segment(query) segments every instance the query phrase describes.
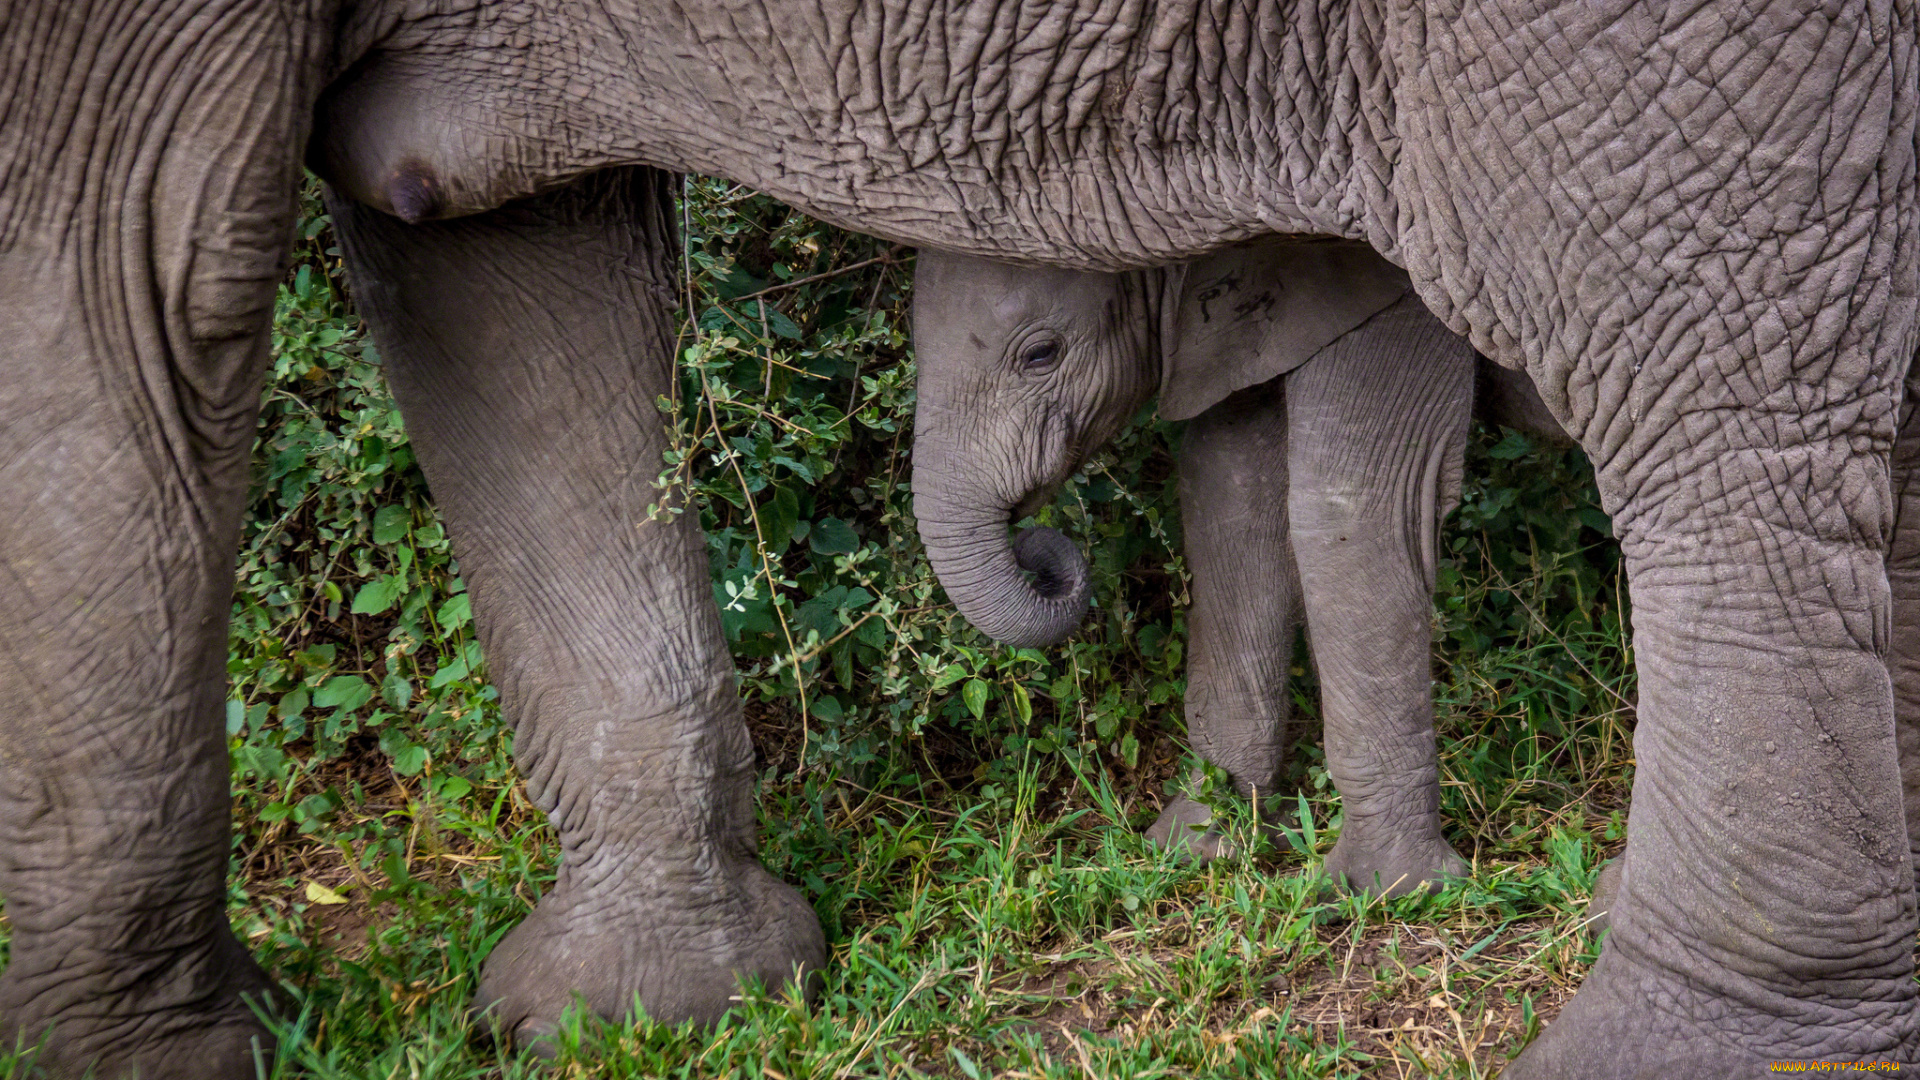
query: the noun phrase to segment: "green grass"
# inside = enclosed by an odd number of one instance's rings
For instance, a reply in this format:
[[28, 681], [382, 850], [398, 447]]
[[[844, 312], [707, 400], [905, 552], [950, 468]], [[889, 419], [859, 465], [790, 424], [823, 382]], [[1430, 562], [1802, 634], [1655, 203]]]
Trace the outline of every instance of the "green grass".
[[662, 467], [662, 504], [698, 507], [759, 754], [762, 854], [771, 871], [799, 886], [819, 912], [834, 954], [814, 1007], [753, 992], [716, 1032], [574, 1020], [555, 1063], [508, 1056], [465, 1016], [480, 960], [552, 880], [556, 847], [512, 775], [505, 729], [452, 558], [362, 328], [340, 286], [338, 257], [311, 191], [298, 266], [281, 295], [231, 638], [235, 842], [230, 905], [235, 926], [295, 1000], [275, 1077], [686, 1077], [1488, 1076], [1554, 1014], [1594, 957], [1581, 923], [1594, 871], [1621, 844], [1630, 771], [1631, 682], [1617, 565], [1579, 455], [1535, 448], [1510, 433], [1477, 433], [1465, 505], [1449, 524], [1435, 617], [1444, 814], [1476, 876], [1436, 896], [1372, 903], [1326, 896], [1312, 872], [1339, 833], [1340, 809], [1318, 749], [1315, 684], [1301, 652], [1295, 667], [1299, 723], [1289, 786], [1260, 809], [1280, 839], [1261, 846], [1249, 807], [1231, 813], [1249, 854], [1201, 868], [1178, 865], [1139, 841], [1167, 778], [1188, 766], [1180, 717], [1186, 590], [1169, 450], [1179, 431], [1144, 417], [1042, 514], [1089, 544], [1099, 606], [1071, 644], [1045, 653], [995, 648], [951, 612], [919, 553], [903, 481], [913, 402], [905, 319], [909, 256], [715, 181], [687, 184], [688, 298], [675, 453]]
[[[515, 916], [539, 875], [504, 837], [498, 870], [454, 875], [445, 887], [425, 889], [352, 943], [324, 943], [313, 908], [271, 920], [261, 944], [278, 971], [325, 974], [303, 984], [311, 1015], [286, 1029], [289, 1074], [321, 1077], [606, 1076], [1086, 1076], [1339, 1076], [1400, 1061], [1439, 1075], [1484, 1076], [1493, 1054], [1510, 1053], [1592, 959], [1577, 923], [1597, 852], [1587, 836], [1563, 828], [1543, 860], [1484, 867], [1476, 880], [1436, 897], [1384, 903], [1323, 899], [1317, 882], [1297, 872], [1314, 861], [1297, 852], [1193, 870], [1148, 851], [1131, 833], [1140, 799], [1029, 764], [1015, 772], [1012, 803], [994, 810], [944, 791], [913, 800], [854, 794], [828, 781], [783, 785], [765, 794], [769, 866], [808, 888], [835, 944], [824, 993], [814, 1009], [757, 995], [717, 1033], [591, 1024], [568, 1034], [559, 1064], [513, 1064], [470, 1036], [462, 1011], [484, 943]], [[1296, 819], [1289, 841], [1313, 850]]]

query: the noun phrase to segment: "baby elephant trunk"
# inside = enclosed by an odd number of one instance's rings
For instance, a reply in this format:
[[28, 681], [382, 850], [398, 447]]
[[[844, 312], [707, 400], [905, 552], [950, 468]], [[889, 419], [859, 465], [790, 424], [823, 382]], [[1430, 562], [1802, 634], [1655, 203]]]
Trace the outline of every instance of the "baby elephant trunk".
[[924, 470], [916, 469], [916, 515], [933, 570], [959, 610], [974, 626], [998, 642], [1015, 647], [1043, 647], [1064, 639], [1080, 624], [1089, 606], [1090, 574], [1086, 560], [1071, 540], [1053, 528], [1037, 527], [1023, 530], [1010, 542], [1007, 533], [1007, 512], [986, 507], [955, 513], [956, 504]]

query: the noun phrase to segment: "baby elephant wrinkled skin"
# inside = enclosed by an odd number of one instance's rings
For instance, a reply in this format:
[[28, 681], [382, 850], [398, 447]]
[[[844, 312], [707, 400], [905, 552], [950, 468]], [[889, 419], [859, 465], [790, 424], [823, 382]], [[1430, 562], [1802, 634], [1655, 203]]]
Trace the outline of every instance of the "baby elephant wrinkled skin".
[[[915, 445], [916, 517], [938, 576], [962, 612], [991, 635], [1018, 644], [1050, 643], [1071, 630], [1086, 607], [1086, 568], [1073, 546], [1033, 528], [1009, 546], [1005, 526], [1037, 508], [1156, 392], [1163, 417], [1189, 419], [1178, 461], [1186, 553], [1193, 576], [1186, 713], [1193, 745], [1247, 796], [1273, 792], [1280, 778], [1288, 718], [1287, 669], [1303, 615], [1321, 682], [1328, 768], [1343, 799], [1345, 823], [1326, 870], [1354, 890], [1397, 896], [1467, 872], [1467, 864], [1441, 836], [1429, 653], [1438, 524], [1458, 501], [1464, 440], [1475, 397], [1475, 353], [1426, 311], [1403, 272], [1358, 243], [1272, 243], [1227, 250], [1185, 267], [1107, 275], [1031, 269], [927, 251], [920, 255], [913, 316], [920, 385]], [[1147, 835], [1209, 859], [1224, 850], [1206, 808], [1179, 790]], [[1490, 397], [1537, 428], [1544, 412], [1521, 375]]]

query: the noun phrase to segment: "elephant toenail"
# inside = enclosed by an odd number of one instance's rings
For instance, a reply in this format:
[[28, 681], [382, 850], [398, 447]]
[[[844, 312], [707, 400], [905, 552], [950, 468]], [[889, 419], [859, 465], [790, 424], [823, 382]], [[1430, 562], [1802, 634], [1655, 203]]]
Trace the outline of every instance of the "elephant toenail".
[[529, 1019], [522, 1022], [514, 1029], [513, 1038], [514, 1045], [536, 1059], [553, 1060], [559, 1056], [559, 1047], [556, 1037], [558, 1029], [554, 1023], [542, 1020]]

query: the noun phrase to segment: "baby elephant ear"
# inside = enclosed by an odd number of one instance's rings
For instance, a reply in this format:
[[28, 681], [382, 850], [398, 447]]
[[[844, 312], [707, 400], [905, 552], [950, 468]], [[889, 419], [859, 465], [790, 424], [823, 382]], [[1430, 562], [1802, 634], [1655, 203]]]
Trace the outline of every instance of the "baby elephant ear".
[[1172, 298], [1172, 317], [1163, 321], [1160, 417], [1171, 420], [1190, 419], [1240, 389], [1266, 382], [1301, 365], [1323, 348], [1401, 298], [1412, 288], [1409, 276], [1363, 243], [1348, 241], [1273, 241], [1222, 251], [1189, 264], [1180, 295]]

